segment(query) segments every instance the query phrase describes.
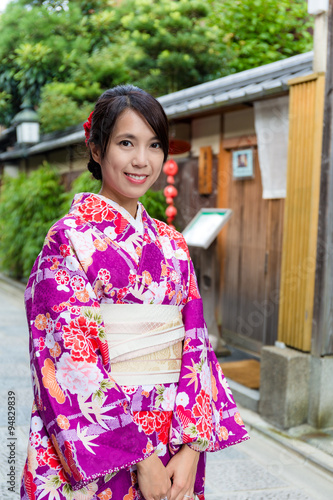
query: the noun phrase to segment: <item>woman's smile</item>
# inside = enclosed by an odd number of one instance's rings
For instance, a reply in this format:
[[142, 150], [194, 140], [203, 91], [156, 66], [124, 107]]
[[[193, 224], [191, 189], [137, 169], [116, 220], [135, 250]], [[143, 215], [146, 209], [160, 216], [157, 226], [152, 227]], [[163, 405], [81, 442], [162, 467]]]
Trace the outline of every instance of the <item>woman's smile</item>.
[[125, 171], [125, 174], [129, 179], [130, 182], [138, 183], [139, 184], [143, 184], [146, 180], [148, 177], [148, 175], [143, 175], [127, 173]]

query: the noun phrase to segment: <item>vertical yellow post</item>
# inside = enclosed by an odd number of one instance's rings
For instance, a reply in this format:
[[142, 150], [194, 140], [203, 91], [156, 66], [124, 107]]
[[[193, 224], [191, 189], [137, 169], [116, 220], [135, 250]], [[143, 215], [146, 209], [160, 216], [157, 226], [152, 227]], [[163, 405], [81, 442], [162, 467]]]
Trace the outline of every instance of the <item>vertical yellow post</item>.
[[305, 351], [310, 351], [314, 292], [320, 184], [320, 177], [325, 79], [324, 73], [317, 73], [303, 77], [296, 78], [288, 82], [290, 87], [289, 124], [288, 165], [287, 174], [287, 194], [285, 208], [281, 274], [278, 340], [292, 347]]

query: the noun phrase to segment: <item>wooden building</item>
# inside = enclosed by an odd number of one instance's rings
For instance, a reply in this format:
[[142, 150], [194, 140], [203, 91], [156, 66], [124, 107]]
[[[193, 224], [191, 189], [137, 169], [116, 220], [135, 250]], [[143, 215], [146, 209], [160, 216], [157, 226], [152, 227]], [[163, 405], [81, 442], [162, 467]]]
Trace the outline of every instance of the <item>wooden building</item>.
[[[278, 337], [279, 302], [287, 171], [289, 110], [289, 81], [294, 78], [302, 78], [312, 73], [312, 53], [307, 53], [220, 79], [165, 96], [160, 99], [170, 119], [171, 129], [178, 138], [190, 140], [192, 145], [190, 156], [179, 160], [180, 170], [177, 187], [179, 191], [178, 208], [181, 216], [177, 221], [183, 228], [200, 208], [210, 206], [233, 209], [233, 216], [221, 233], [218, 243], [219, 265], [219, 287], [216, 308], [217, 319], [222, 328], [223, 338], [232, 344], [259, 353], [263, 345], [273, 345]], [[253, 176], [241, 179], [235, 177], [233, 163], [236, 152], [252, 150], [253, 160]], [[269, 155], [277, 155], [281, 171], [278, 175], [278, 183], [284, 182], [284, 189], [273, 189], [264, 162], [270, 161]], [[212, 153], [211, 171], [202, 172], [200, 159], [207, 147]], [[264, 109], [267, 128], [258, 130], [260, 113]], [[202, 189], [202, 176], [211, 176], [210, 189]]]
[[[311, 75], [313, 54], [311, 52], [212, 81], [158, 98], [170, 119], [171, 136], [191, 142], [191, 151], [187, 154], [176, 158], [180, 168], [175, 181], [179, 194], [175, 201], [178, 211], [177, 226], [182, 230], [201, 207], [232, 208], [233, 216], [221, 233], [218, 242], [218, 286], [216, 308], [216, 316], [225, 340], [259, 354], [261, 346], [273, 344], [277, 340], [285, 194], [285, 189], [267, 195], [267, 186], [263, 186], [263, 175], [268, 176], [258, 158], [266, 156], [272, 146], [272, 155], [281, 154], [282, 185], [286, 172], [288, 116], [281, 112], [281, 102], [288, 111], [289, 79]], [[36, 168], [45, 160], [58, 167], [68, 183], [86, 168], [87, 156], [82, 125], [64, 131], [44, 136], [39, 143], [28, 148], [13, 147], [13, 130], [0, 135], [0, 163], [2, 170], [12, 174], [18, 169], [30, 170]], [[251, 151], [253, 163], [253, 175], [243, 179], [236, 178], [233, 169], [233, 158], [238, 151]], [[268, 128], [259, 141], [257, 131], [258, 103], [263, 103]], [[157, 188], [165, 186], [165, 178], [161, 175]], [[265, 149], [260, 152], [258, 140]], [[195, 260], [197, 254], [194, 248], [193, 255]], [[282, 146], [276, 150], [276, 143]]]

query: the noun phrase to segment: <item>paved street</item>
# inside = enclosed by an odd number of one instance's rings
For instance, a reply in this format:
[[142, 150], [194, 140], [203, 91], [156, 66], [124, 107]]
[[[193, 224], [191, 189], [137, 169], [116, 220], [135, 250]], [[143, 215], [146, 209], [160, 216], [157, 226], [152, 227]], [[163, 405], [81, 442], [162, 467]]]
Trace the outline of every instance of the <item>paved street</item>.
[[19, 494], [8, 492], [6, 483], [11, 464], [8, 464], [9, 452], [8, 443], [13, 440], [8, 431], [7, 424], [7, 400], [9, 391], [14, 391], [15, 395], [16, 431], [15, 461], [16, 489], [17, 493], [25, 459], [27, 444], [27, 437], [29, 429], [29, 421], [32, 403], [32, 393], [28, 352], [28, 334], [23, 299], [23, 292], [15, 289], [0, 281], [0, 402], [0, 457], [1, 461], [0, 476], [0, 500], [8, 499], [13, 500], [19, 498]]
[[[282, 500], [286, 499], [295, 500], [329, 500], [333, 498], [333, 478], [309, 463], [306, 458], [298, 456], [259, 432], [251, 430], [251, 440], [221, 452], [210, 454], [208, 458], [206, 489], [206, 500], [267, 500], [271, 499]], [[8, 492], [6, 483], [9, 470], [8, 458], [9, 454], [8, 441], [14, 441], [8, 434], [7, 423], [7, 399], [8, 391], [14, 391], [16, 400], [16, 424], [15, 459], [17, 491], [25, 458], [32, 394], [28, 361], [28, 336], [23, 301], [23, 292], [15, 289], [0, 280], [0, 396], [1, 400], [0, 415], [0, 456], [1, 460], [0, 479], [0, 500], [17, 500], [20, 494]], [[243, 415], [249, 414], [248, 409]]]

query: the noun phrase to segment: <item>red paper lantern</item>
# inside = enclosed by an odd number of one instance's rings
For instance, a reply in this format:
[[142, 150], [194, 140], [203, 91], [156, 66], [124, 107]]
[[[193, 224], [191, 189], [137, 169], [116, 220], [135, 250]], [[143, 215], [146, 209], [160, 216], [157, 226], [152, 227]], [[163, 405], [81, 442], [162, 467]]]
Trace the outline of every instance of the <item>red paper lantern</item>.
[[174, 199], [178, 194], [178, 192], [174, 185], [175, 182], [174, 177], [178, 171], [178, 165], [174, 160], [170, 159], [164, 164], [163, 171], [167, 176], [167, 180], [168, 184], [164, 189], [164, 195], [166, 199], [168, 206], [165, 212], [167, 218], [167, 222], [170, 227], [173, 227], [172, 222], [175, 217], [177, 213], [177, 210], [174, 205]]
[[178, 171], [178, 166], [177, 164], [173, 159], [169, 160], [164, 164], [163, 171], [166, 175], [174, 176], [176, 175]]
[[177, 196], [178, 194], [178, 192], [176, 188], [172, 185], [169, 185], [165, 187], [164, 192], [164, 196], [170, 198], [170, 197], [173, 198]]
[[173, 205], [169, 205], [166, 210], [166, 212], [165, 212], [168, 218], [173, 219], [177, 214], [177, 209]]

